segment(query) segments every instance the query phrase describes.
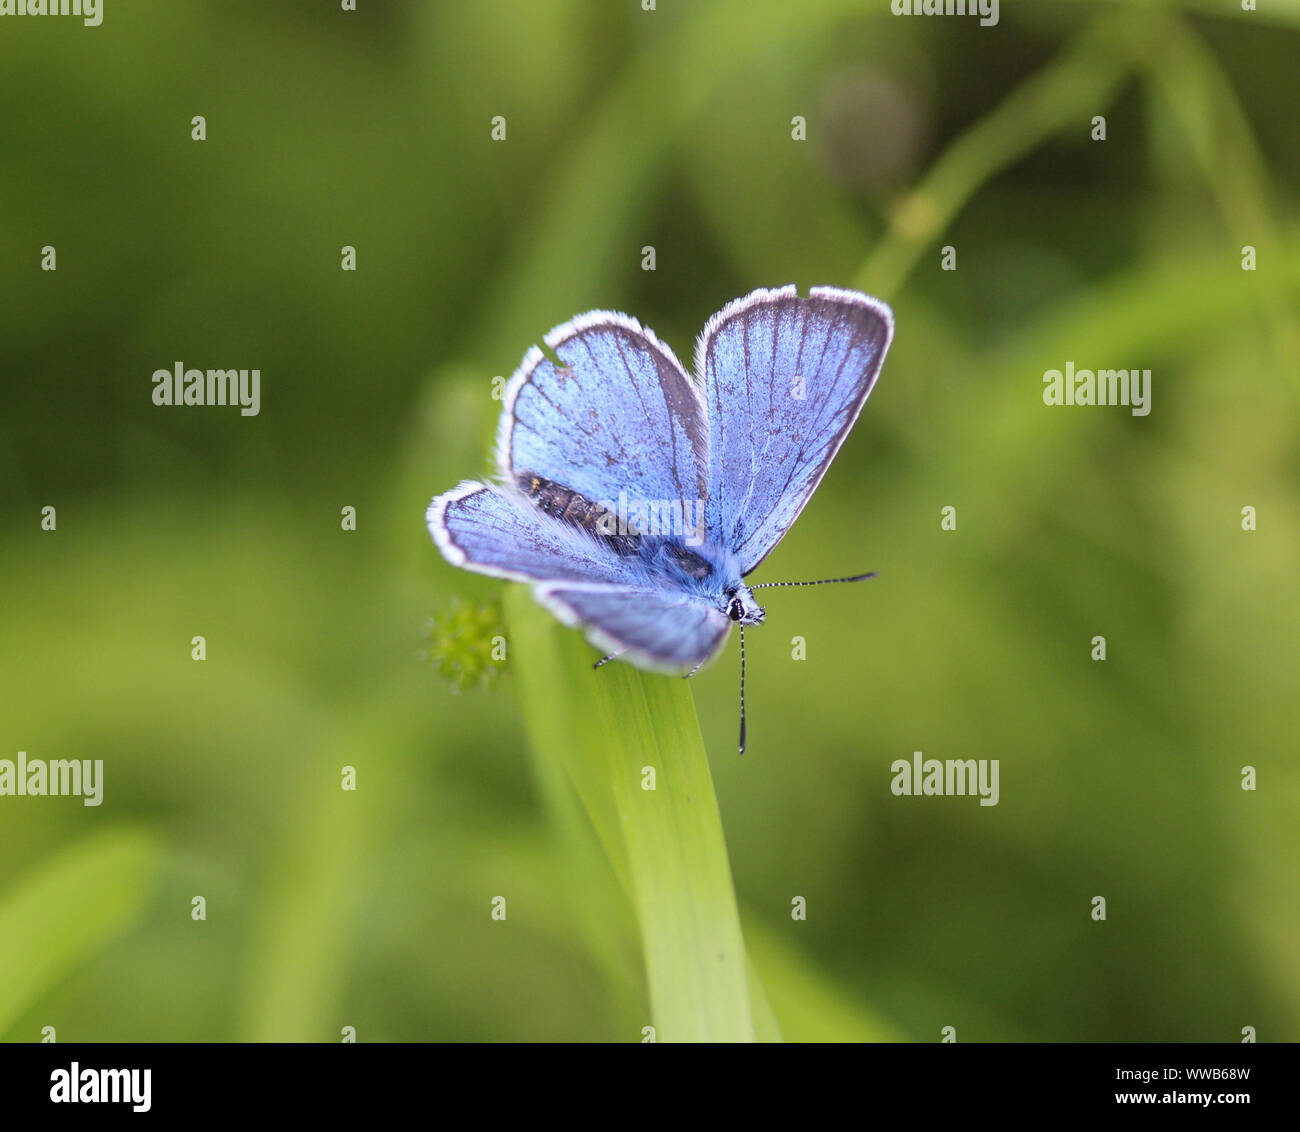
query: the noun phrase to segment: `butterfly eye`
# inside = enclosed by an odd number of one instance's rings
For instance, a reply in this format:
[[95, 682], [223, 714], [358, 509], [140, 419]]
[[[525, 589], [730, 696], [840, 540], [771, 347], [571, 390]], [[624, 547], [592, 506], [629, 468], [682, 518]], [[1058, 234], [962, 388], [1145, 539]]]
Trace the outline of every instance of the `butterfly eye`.
[[739, 599], [733, 597], [728, 607], [727, 612], [728, 617], [734, 621], [739, 621], [743, 613], [743, 606]]

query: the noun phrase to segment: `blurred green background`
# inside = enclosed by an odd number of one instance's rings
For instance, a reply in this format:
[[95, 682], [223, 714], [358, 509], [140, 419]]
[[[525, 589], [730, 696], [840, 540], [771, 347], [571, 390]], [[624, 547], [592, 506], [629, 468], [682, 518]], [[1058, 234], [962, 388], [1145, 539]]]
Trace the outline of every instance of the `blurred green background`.
[[[426, 622], [462, 602], [493, 607], [502, 585], [443, 564], [423, 527], [428, 497], [488, 468], [493, 386], [550, 327], [592, 307], [627, 310], [687, 358], [708, 314], [756, 286], [856, 285], [892, 302], [899, 333], [877, 390], [814, 501], [754, 581], [880, 571], [869, 587], [771, 594], [766, 625], [749, 635], [750, 752], [736, 758], [736, 646], [694, 682], [747, 935], [787, 1037], [994, 1040], [1240, 1041], [1300, 1039], [1296, 565], [1300, 558], [1300, 228], [1297, 224], [1300, 4], [1003, 2], [1000, 21], [890, 16], [888, 0], [583, 2], [286, 3], [106, 1], [102, 27], [40, 17], [0, 21], [0, 757], [103, 759], [105, 802], [0, 797], [0, 1036], [19, 1040], [214, 1040], [435, 1040], [637, 1040], [649, 1017], [633, 916], [615, 886], [574, 884], [573, 858], [541, 796], [508, 669], [491, 689], [454, 693], [427, 658]], [[262, 413], [154, 407], [151, 372], [175, 364], [262, 369]], [[1000, 759], [1001, 802], [891, 796], [889, 763], [918, 750], [930, 757]], [[1153, 410], [1045, 408], [1041, 374], [1066, 365], [1152, 369]], [[495, 894], [511, 894], [506, 925], [488, 915]], [[941, 507], [957, 507], [958, 530], [940, 531]], [[359, 790], [339, 790], [342, 766], [356, 767]]]

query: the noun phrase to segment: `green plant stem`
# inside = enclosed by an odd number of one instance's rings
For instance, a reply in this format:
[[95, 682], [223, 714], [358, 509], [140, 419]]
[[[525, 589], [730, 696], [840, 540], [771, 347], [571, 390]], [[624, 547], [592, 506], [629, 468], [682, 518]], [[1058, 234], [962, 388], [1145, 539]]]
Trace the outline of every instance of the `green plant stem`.
[[[539, 756], [563, 767], [635, 908], [643, 949], [653, 1023], [658, 1041], [754, 1041], [756, 1033], [747, 962], [717, 802], [689, 687], [683, 679], [645, 674], [620, 662], [592, 670], [596, 654], [579, 635], [561, 626], [518, 585], [506, 597], [512, 661], [530, 736]], [[759, 1006], [764, 1036], [774, 1037], [775, 1024], [764, 999]]]
[[1000, 171], [1067, 126], [1086, 132], [1092, 116], [1101, 113], [1133, 66], [1127, 53], [1119, 48], [1130, 22], [1121, 18], [1102, 21], [1085, 31], [1058, 57], [1008, 95], [997, 108], [963, 133], [947, 148], [918, 185], [896, 207], [889, 232], [859, 272], [854, 285], [861, 290], [888, 296], [895, 294], [919, 259], [977, 191]]

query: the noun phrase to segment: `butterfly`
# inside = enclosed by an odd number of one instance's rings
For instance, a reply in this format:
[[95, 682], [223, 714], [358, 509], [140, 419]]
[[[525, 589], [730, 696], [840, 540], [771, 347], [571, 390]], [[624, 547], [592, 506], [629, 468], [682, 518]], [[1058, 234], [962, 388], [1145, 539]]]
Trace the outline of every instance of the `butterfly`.
[[745, 583], [802, 512], [857, 419], [879, 375], [895, 329], [889, 306], [863, 293], [815, 286], [804, 299], [793, 286], [755, 291], [728, 304], [708, 321], [696, 344], [693, 378], [656, 334], [626, 315], [595, 310], [555, 328], [527, 352], [506, 388], [498, 427], [495, 482], [467, 481], [432, 500], [425, 518], [436, 545], [450, 563], [472, 571], [531, 584], [536, 599], [566, 624], [580, 626], [605, 655], [595, 666], [619, 658], [653, 671], [691, 675], [721, 651], [733, 623], [740, 627], [742, 754], [745, 748], [744, 629], [765, 621], [753, 591], [766, 587], [863, 580], [873, 573], [813, 582]]

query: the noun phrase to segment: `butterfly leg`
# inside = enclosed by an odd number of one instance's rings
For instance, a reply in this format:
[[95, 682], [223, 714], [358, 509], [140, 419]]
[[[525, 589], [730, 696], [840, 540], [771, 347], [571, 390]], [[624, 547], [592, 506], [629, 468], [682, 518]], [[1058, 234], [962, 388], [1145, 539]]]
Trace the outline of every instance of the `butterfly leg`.
[[703, 665], [705, 661], [699, 661], [689, 672], [685, 674], [684, 678], [688, 679], [694, 675]]
[[623, 650], [619, 652], [609, 654], [593, 664], [593, 669], [597, 669], [604, 665], [610, 661], [621, 655]]

